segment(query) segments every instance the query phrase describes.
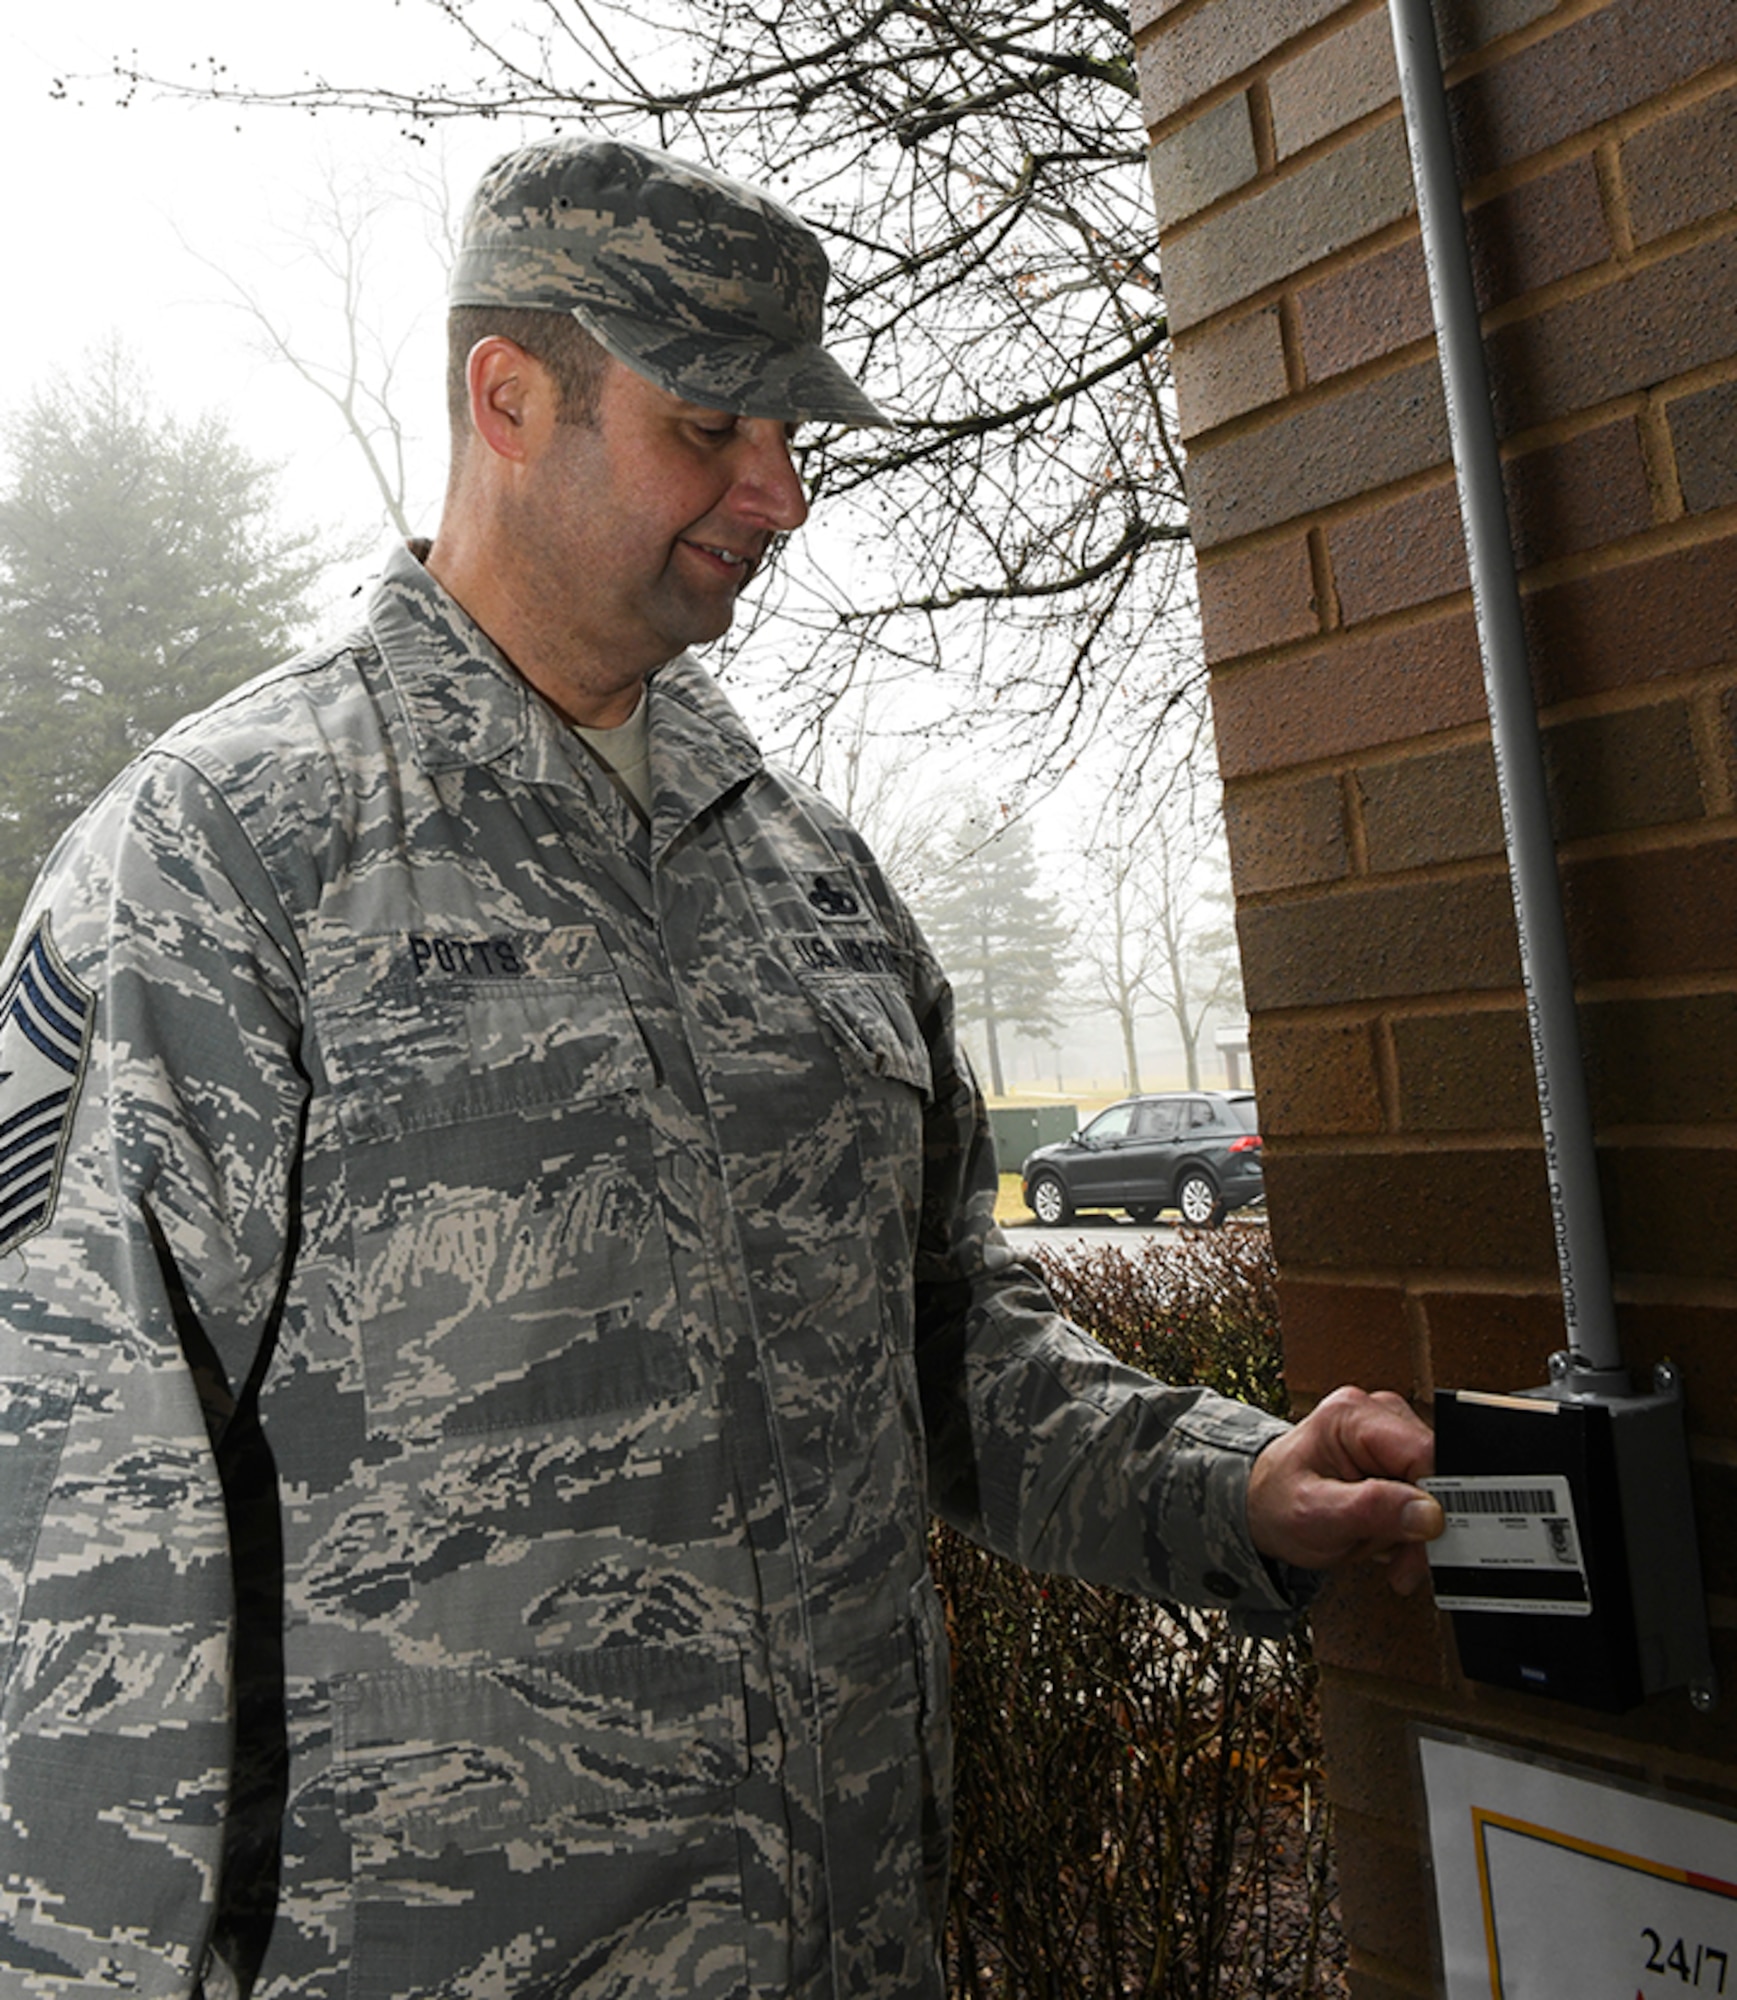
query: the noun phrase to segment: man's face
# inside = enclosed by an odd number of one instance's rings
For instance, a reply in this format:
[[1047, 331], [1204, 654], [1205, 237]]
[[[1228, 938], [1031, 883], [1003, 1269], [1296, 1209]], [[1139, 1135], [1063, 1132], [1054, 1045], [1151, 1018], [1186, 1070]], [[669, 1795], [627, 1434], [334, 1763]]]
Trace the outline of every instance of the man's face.
[[611, 359], [602, 381], [595, 424], [557, 424], [516, 505], [515, 537], [535, 551], [543, 617], [561, 620], [573, 665], [588, 661], [625, 686], [689, 646], [719, 637], [730, 625], [738, 596], [766, 556], [775, 535], [800, 526], [808, 508], [789, 453], [791, 426], [769, 419], [739, 417], [685, 403]]

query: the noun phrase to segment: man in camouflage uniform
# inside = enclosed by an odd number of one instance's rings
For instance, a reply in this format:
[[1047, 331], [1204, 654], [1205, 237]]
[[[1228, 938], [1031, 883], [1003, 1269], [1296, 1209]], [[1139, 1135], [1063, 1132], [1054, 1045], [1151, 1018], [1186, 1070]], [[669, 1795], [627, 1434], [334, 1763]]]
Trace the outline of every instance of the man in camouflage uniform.
[[723, 178], [616, 143], [558, 143], [504, 161], [478, 191], [454, 285], [461, 432], [440, 536], [391, 560], [358, 633], [279, 669], [172, 733], [99, 800], [52, 860], [19, 932], [0, 1003], [0, 1988], [17, 1995], [598, 1996], [936, 1996], [948, 1791], [947, 1649], [923, 1555], [929, 1509], [1032, 1566], [1286, 1619], [1306, 1565], [1373, 1549], [1415, 1579], [1428, 1436], [1397, 1400], [1342, 1392], [1295, 1430], [1204, 1392], [1150, 1383], [1064, 1324], [993, 1228], [994, 1164], [939, 968], [857, 836], [821, 799], [771, 769], [686, 647], [719, 634], [771, 539], [805, 514], [787, 448], [793, 421], [876, 422], [879, 413], [818, 345], [826, 259], [795, 217]]

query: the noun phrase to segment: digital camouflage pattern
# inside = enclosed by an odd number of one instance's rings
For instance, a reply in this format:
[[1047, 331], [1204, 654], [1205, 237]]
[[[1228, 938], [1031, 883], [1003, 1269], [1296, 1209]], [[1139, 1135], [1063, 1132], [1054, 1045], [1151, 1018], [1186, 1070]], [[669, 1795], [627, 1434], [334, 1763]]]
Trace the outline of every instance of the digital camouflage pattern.
[[0, 1266], [0, 1993], [21, 1996], [259, 1994], [307, 2000], [937, 1996], [948, 1791], [947, 1646], [923, 1552], [929, 1508], [1033, 1567], [1280, 1616], [1288, 1604], [1245, 1535], [1246, 1468], [1278, 1423], [1201, 1391], [1152, 1384], [1059, 1320], [993, 1226], [994, 1160], [936, 964], [854, 833], [812, 794], [772, 771], [699, 666], [679, 658], [650, 684], [651, 826], [404, 551], [352, 642], [269, 674], [148, 752], [59, 849], [25, 921], [95, 1023], [52, 1210]]
[[781, 420], [881, 426], [889, 421], [821, 345], [829, 260], [816, 234], [773, 197], [707, 168], [619, 140], [564, 140], [536, 144], [504, 157], [485, 174], [468, 209], [449, 290], [449, 303], [569, 311], [613, 356], [669, 393], [710, 408]]

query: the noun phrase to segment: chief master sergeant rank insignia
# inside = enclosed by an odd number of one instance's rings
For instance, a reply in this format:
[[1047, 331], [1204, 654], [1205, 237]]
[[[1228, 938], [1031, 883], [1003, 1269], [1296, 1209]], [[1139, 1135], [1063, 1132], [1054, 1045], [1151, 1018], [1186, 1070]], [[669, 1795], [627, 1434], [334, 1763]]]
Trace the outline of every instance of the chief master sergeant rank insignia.
[[73, 1114], [86, 1071], [94, 1009], [93, 996], [67, 970], [55, 950], [46, 919], [34, 931], [0, 997], [0, 1255], [12, 1250], [45, 1224], [52, 1213]]

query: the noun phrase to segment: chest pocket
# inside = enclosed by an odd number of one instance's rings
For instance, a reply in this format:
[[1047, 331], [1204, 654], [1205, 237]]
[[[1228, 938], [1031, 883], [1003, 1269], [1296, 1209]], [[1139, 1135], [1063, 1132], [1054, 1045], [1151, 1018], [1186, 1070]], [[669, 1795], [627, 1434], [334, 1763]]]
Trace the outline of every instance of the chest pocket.
[[341, 1146], [355, 1260], [356, 1311], [370, 1421], [449, 1435], [550, 1425], [670, 1401], [693, 1387], [677, 1331], [674, 1286], [646, 1099], [653, 1073], [637, 1023], [615, 968], [595, 931], [574, 926], [539, 938], [345, 939], [317, 953], [313, 1008]]
[[907, 1084], [929, 1099], [933, 1092], [932, 1066], [926, 1046], [899, 981], [887, 973], [858, 971], [818, 962], [813, 941], [799, 938], [786, 944], [787, 955], [799, 986], [839, 1051], [872, 1076]]

